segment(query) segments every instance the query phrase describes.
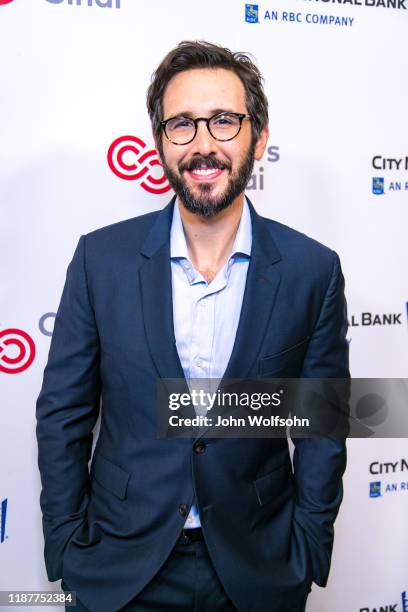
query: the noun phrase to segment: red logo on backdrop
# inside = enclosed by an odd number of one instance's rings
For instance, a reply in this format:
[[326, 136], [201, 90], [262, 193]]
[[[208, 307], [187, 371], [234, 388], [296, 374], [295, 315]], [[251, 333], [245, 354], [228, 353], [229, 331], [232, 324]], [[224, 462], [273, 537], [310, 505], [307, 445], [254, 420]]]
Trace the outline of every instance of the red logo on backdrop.
[[137, 137], [128, 135], [117, 138], [109, 148], [107, 156], [108, 162], [111, 169], [116, 175], [125, 180], [136, 180], [140, 181], [140, 186], [150, 193], [157, 194], [167, 193], [171, 188], [164, 173], [156, 150], [146, 150], [147, 145], [144, 141]]
[[34, 341], [27, 333], [19, 329], [11, 328], [0, 331], [0, 371], [9, 374], [16, 374], [28, 369], [34, 360], [36, 352]]
[[14, 0], [0, 0], [0, 5], [4, 5], [12, 2]]

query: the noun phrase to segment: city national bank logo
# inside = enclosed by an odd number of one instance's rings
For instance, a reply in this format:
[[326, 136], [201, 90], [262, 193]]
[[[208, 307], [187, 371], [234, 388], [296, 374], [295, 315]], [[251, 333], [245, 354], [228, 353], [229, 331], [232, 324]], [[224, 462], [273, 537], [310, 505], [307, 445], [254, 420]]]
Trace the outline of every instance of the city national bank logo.
[[[353, 26], [355, 18], [350, 16], [345, 16], [322, 14], [315, 12], [307, 12], [280, 10], [261, 10], [260, 5], [256, 4], [245, 4], [245, 22], [251, 24], [263, 22], [270, 23], [275, 22], [283, 22], [287, 24], [302, 24], [309, 25], [332, 26], [349, 27]], [[394, 0], [399, 2], [404, 0]]]
[[91, 7], [96, 6], [102, 8], [112, 8], [121, 9], [121, 0], [45, 0], [52, 4], [65, 4], [73, 6], [86, 6]]
[[[402, 322], [403, 312], [395, 313], [383, 313], [363, 312], [357, 315], [355, 314], [351, 315], [349, 323], [349, 327], [371, 327], [376, 326], [380, 327], [389, 326], [399, 326], [403, 324]], [[408, 314], [408, 301], [407, 303], [407, 316]]]
[[[316, 2], [320, 1], [326, 4], [331, 3], [348, 5], [352, 5], [368, 7], [380, 8], [407, 9], [406, 0], [315, 0]], [[311, 2], [313, 0], [306, 0], [307, 2]]]
[[7, 498], [1, 502], [0, 517], [0, 544], [4, 542], [7, 536], [6, 535], [6, 527], [7, 505]]
[[383, 604], [374, 608], [370, 607], [360, 607], [359, 612], [408, 612], [408, 602], [407, 591], [403, 591], [401, 594], [401, 608], [398, 602], [391, 604]]
[[245, 7], [245, 21], [248, 23], [259, 23], [259, 6], [255, 4], [246, 4]]
[[[374, 476], [382, 475], [383, 478], [389, 475], [395, 478], [386, 482], [384, 480], [380, 481], [373, 481], [369, 483], [369, 496], [372, 498], [382, 497], [391, 493], [408, 493], [408, 460], [405, 458], [401, 458], [394, 461], [374, 461], [369, 464], [369, 473]], [[396, 479], [401, 472], [402, 478]]]
[[148, 192], [154, 194], [163, 194], [170, 191], [171, 187], [165, 175], [156, 150], [152, 149], [147, 149], [146, 143], [141, 139], [135, 136], [126, 135], [115, 139], [109, 148], [107, 155], [108, 163], [110, 168], [114, 174], [122, 179], [138, 181], [140, 186]]
[[408, 176], [402, 177], [401, 173], [408, 172], [408, 156], [390, 157], [379, 155], [372, 156], [371, 162], [372, 170], [381, 171], [381, 174], [386, 173], [394, 173], [391, 175], [378, 177], [378, 176], [372, 178], [372, 193], [375, 195], [383, 195], [387, 193], [404, 192], [408, 191]]
[[[403, 312], [391, 313], [360, 312], [362, 313], [351, 315], [349, 322], [349, 327], [371, 327], [376, 326], [380, 327], [389, 326], [402, 326], [404, 313]], [[405, 304], [405, 309], [408, 325], [408, 300]]]
[[12, 328], [0, 330], [0, 372], [8, 374], [17, 374], [25, 370], [30, 367], [34, 360], [36, 352], [34, 341], [26, 332], [20, 329]]

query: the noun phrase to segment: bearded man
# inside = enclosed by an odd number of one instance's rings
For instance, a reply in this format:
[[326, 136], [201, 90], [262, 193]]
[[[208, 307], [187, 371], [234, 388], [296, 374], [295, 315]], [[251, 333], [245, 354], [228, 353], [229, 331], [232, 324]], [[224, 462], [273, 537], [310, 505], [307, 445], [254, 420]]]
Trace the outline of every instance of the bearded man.
[[[146, 96], [156, 147], [175, 195], [164, 209], [108, 226], [81, 237], [68, 270], [37, 407], [39, 456], [46, 564], [49, 580], [63, 579], [62, 587], [77, 593], [76, 609], [99, 612], [128, 611], [181, 611], [302, 612], [313, 581], [323, 587], [328, 579], [333, 538], [333, 526], [342, 498], [342, 477], [346, 462], [345, 441], [337, 437], [296, 438], [292, 468], [287, 438], [156, 437], [156, 388], [158, 379], [348, 378], [349, 374], [344, 282], [337, 253], [296, 231], [258, 215], [244, 192], [256, 161], [261, 159], [268, 141], [268, 107], [259, 70], [247, 55], [205, 42], [184, 41], [167, 54], [155, 73]], [[100, 432], [90, 467], [93, 433], [102, 400]]]

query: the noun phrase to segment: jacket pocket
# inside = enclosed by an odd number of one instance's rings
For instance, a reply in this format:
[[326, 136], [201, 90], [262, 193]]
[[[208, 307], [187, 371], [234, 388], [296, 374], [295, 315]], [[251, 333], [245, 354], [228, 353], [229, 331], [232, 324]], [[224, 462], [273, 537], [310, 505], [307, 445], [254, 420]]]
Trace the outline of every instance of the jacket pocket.
[[91, 472], [95, 480], [106, 489], [122, 500], [126, 498], [128, 483], [130, 478], [130, 474], [98, 453], [93, 459], [92, 463]]
[[263, 506], [271, 500], [277, 498], [288, 487], [288, 483], [292, 483], [293, 475], [290, 460], [284, 464], [276, 468], [271, 472], [253, 481], [254, 486], [259, 505]]
[[285, 349], [271, 355], [266, 356], [259, 359], [259, 374], [264, 375], [273, 372], [278, 372], [286, 366], [291, 360], [297, 361], [304, 356], [310, 336], [307, 336], [305, 339]]

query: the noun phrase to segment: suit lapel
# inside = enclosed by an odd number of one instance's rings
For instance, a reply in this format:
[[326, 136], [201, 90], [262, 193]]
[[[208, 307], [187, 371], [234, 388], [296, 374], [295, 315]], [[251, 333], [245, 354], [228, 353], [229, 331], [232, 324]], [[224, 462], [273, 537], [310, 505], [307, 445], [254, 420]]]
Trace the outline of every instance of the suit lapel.
[[258, 356], [275, 301], [280, 283], [280, 275], [274, 264], [281, 259], [279, 252], [268, 229], [266, 221], [256, 213], [251, 203], [249, 202], [252, 226], [252, 241], [251, 260], [249, 265], [240, 318], [233, 350], [227, 367], [223, 379], [244, 378], [248, 375], [254, 362]]
[[146, 334], [152, 357], [161, 377], [168, 378], [184, 376], [176, 348], [173, 322], [172, 301], [171, 268], [169, 252], [169, 235], [171, 223], [174, 199], [160, 212], [153, 226], [144, 243], [141, 251], [146, 260], [139, 270], [142, 298], [143, 315]]
[[169, 245], [165, 243], [158, 252], [145, 263], [140, 270], [140, 275], [142, 294], [143, 314], [146, 333], [151, 354], [159, 373], [162, 378], [179, 378], [184, 376], [183, 370], [178, 355], [174, 333], [170, 258], [169, 251]]

